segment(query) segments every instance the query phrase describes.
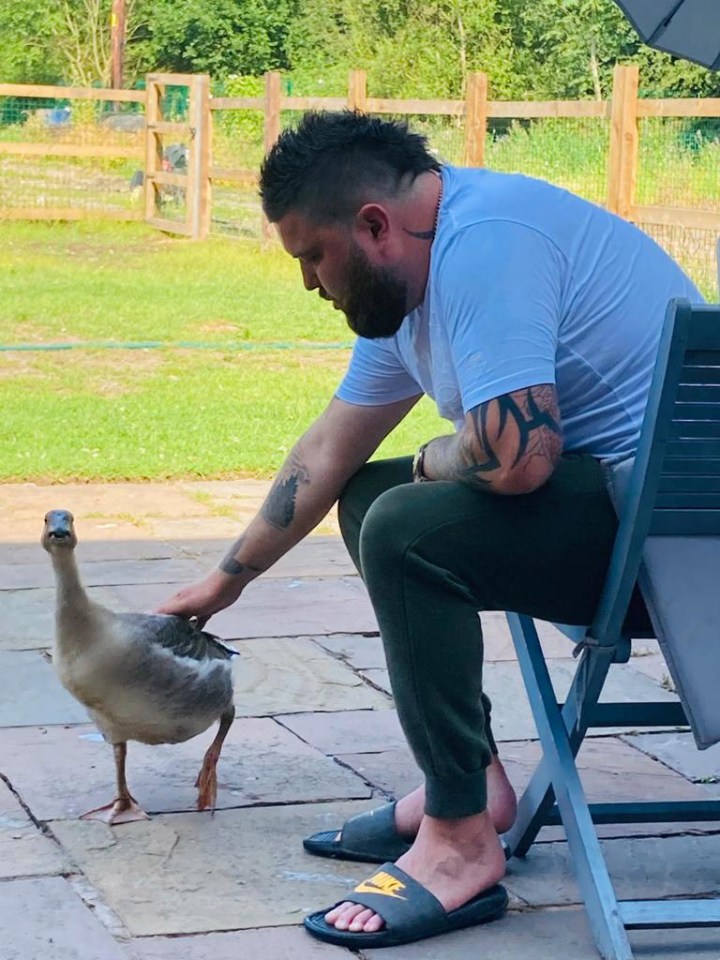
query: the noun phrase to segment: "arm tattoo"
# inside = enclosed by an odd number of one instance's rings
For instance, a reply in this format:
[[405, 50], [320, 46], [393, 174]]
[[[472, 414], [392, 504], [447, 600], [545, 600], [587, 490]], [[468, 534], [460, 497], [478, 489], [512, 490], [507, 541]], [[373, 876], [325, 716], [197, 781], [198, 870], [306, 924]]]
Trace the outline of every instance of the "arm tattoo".
[[293, 450], [277, 477], [269, 494], [262, 508], [262, 515], [267, 523], [279, 530], [283, 530], [290, 526], [295, 516], [296, 499], [300, 485], [310, 482], [309, 474], [297, 450]]
[[[541, 385], [501, 396], [478, 406], [471, 411], [475, 437], [474, 443], [468, 438], [464, 439], [462, 452], [466, 467], [458, 474], [458, 479], [482, 484], [490, 483], [492, 479], [481, 476], [499, 468], [501, 464], [496, 448], [510, 422], [517, 431], [517, 448], [510, 469], [518, 465], [524, 458], [528, 460], [539, 457], [554, 463], [562, 449], [562, 429], [553, 412], [555, 406], [554, 389], [551, 385]], [[479, 445], [484, 458], [478, 461], [475, 451]]]
[[238, 562], [237, 557], [246, 539], [245, 535], [242, 535], [233, 545], [220, 564], [220, 569], [227, 574], [234, 576], [238, 576], [247, 571], [251, 573], [259, 574], [263, 572], [263, 568], [244, 563]]

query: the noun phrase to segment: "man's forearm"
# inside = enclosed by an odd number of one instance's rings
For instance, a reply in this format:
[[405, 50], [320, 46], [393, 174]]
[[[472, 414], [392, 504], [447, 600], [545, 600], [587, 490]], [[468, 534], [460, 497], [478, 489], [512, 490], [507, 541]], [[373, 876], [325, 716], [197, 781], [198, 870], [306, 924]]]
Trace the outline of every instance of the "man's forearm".
[[474, 487], [501, 494], [531, 493], [549, 477], [562, 451], [562, 434], [553, 385], [539, 385], [496, 398], [479, 405], [468, 412], [464, 427], [454, 435], [436, 438], [427, 444], [423, 454], [422, 471], [426, 479], [459, 481]]
[[507, 480], [506, 472], [492, 450], [484, 451], [469, 440], [464, 429], [454, 435], [442, 436], [434, 439], [427, 444], [423, 460], [423, 471], [426, 478], [433, 480], [449, 480], [458, 481], [470, 486], [496, 493], [505, 493]]
[[321, 458], [304, 456], [302, 440], [293, 449], [276, 477], [259, 513], [230, 549], [219, 565], [223, 572], [238, 579], [242, 588], [270, 567], [319, 523], [335, 503], [346, 481], [346, 477]]

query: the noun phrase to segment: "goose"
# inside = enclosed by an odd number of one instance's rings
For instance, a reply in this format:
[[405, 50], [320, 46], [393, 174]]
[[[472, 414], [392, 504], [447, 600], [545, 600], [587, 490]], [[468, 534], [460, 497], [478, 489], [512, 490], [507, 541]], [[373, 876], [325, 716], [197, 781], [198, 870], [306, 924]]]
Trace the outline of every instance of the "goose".
[[215, 807], [217, 792], [216, 767], [224, 741], [234, 719], [231, 659], [238, 653], [198, 626], [197, 622], [170, 615], [113, 612], [90, 600], [82, 584], [75, 557], [76, 537], [73, 514], [66, 510], [52, 510], [46, 514], [41, 542], [52, 561], [56, 583], [56, 628], [52, 661], [62, 685], [85, 707], [106, 741], [113, 745], [117, 780], [117, 796], [112, 802], [88, 812], [80, 819], [97, 819], [111, 825], [149, 818], [128, 790], [125, 769], [128, 740], [152, 744], [184, 742], [203, 732], [219, 719], [218, 733], [206, 753], [195, 785], [198, 789], [197, 810]]

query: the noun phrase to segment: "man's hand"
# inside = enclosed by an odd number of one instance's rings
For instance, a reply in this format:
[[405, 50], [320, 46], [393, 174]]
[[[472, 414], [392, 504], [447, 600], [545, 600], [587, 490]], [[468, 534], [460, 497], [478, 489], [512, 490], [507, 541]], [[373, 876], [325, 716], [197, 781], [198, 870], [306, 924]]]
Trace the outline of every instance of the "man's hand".
[[562, 452], [563, 442], [555, 387], [549, 383], [514, 391], [483, 403], [468, 411], [464, 427], [454, 436], [436, 438], [425, 446], [422, 461], [422, 478], [430, 480], [458, 480], [471, 486], [500, 494], [521, 494], [533, 492], [551, 476]]
[[202, 580], [182, 589], [157, 609], [158, 613], [175, 615], [187, 618], [197, 617], [201, 627], [216, 613], [229, 606], [237, 600], [241, 591], [241, 583], [238, 578], [226, 574], [219, 570], [214, 570]]

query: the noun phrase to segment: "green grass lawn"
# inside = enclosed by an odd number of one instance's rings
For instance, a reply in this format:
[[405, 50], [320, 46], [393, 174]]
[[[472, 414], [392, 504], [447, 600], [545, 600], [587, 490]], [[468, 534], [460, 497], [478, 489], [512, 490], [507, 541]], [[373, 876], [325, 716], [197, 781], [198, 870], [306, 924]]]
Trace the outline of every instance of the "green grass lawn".
[[[255, 241], [213, 239], [202, 244], [170, 239], [138, 224], [7, 224], [0, 224], [0, 342], [1, 346], [73, 344], [73, 350], [1, 350], [0, 355], [0, 417], [1, 481], [61, 481], [272, 476], [294, 442], [326, 405], [347, 366], [351, 337], [340, 314], [302, 288], [297, 265], [279, 249], [261, 253]], [[425, 439], [450, 430], [425, 399], [383, 445], [378, 455], [389, 456], [412, 452]], [[97, 343], [163, 342], [162, 349], [98, 348]], [[188, 342], [204, 345], [196, 348], [176, 346]]]

